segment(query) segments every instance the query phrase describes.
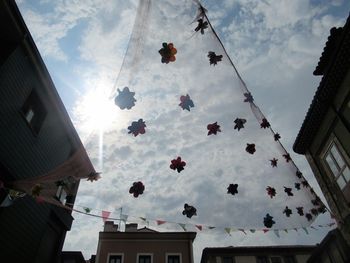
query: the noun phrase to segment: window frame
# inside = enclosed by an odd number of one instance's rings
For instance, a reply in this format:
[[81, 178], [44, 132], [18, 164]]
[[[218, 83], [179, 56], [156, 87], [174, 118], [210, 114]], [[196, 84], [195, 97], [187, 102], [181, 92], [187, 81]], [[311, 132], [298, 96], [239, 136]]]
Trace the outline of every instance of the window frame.
[[137, 263], [139, 263], [139, 257], [142, 256], [150, 256], [151, 258], [151, 263], [153, 263], [153, 253], [137, 253], [136, 262]]
[[182, 263], [182, 253], [177, 253], [179, 252], [173, 253], [168, 253], [168, 251], [165, 255], [165, 262], [168, 263], [168, 257], [171, 256], [179, 256], [179, 263]]
[[106, 263], [110, 263], [110, 257], [113, 256], [121, 256], [121, 263], [124, 263], [124, 253], [108, 253], [107, 255], [107, 259]]
[[[341, 144], [337, 138], [333, 133], [330, 138], [325, 145], [322, 152], [321, 153], [321, 160], [327, 174], [332, 181], [332, 182], [336, 184], [339, 189], [343, 192], [347, 187], [350, 183], [350, 180], [347, 180], [344, 175], [344, 170], [345, 172], [346, 168], [350, 169], [350, 162], [349, 157], [343, 148]], [[342, 167], [338, 164], [338, 162], [331, 151], [334, 146], [335, 149], [339, 154], [344, 164]], [[338, 171], [336, 175], [334, 173], [327, 160], [328, 156], [331, 158]], [[345, 181], [345, 185], [343, 188], [339, 186], [338, 179], [341, 178]]]
[[222, 262], [224, 263], [224, 259], [227, 258], [231, 259], [232, 261], [232, 263], [233, 263], [237, 262], [235, 261], [235, 257], [233, 256], [229, 256], [225, 255], [227, 256], [222, 256], [221, 259]]
[[[57, 189], [55, 197], [63, 204], [65, 204], [68, 196], [68, 193], [65, 186], [63, 185], [59, 185]], [[63, 195], [64, 197], [62, 201], [62, 199]], [[64, 194], [64, 195], [61, 194], [65, 193]]]
[[[35, 89], [32, 89], [21, 107], [20, 112], [26, 123], [30, 128], [32, 132], [35, 136], [38, 136], [42, 128], [44, 122], [48, 113], [47, 109]], [[28, 117], [29, 113], [32, 116]]]
[[259, 259], [263, 259], [262, 258], [266, 259], [266, 263], [270, 263], [270, 261], [269, 256], [262, 255], [258, 255], [257, 257], [256, 255], [256, 263], [260, 263]]

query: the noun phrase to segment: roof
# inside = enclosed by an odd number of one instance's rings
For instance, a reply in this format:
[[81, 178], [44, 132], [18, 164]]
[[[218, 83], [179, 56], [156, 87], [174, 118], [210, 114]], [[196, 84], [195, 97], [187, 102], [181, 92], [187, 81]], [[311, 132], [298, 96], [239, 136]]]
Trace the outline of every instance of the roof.
[[122, 232], [117, 231], [115, 232], [100, 232], [99, 235], [99, 240], [103, 240], [105, 239], [118, 241], [118, 240], [122, 241], [123, 240], [136, 240], [134, 239], [143, 240], [189, 240], [193, 242], [196, 236], [196, 232], [160, 232], [144, 231]]
[[310, 254], [317, 247], [314, 245], [288, 245], [286, 246], [241, 246], [235, 247], [231, 246], [227, 247], [219, 247], [205, 248], [202, 253], [201, 262], [206, 262], [205, 259], [210, 255], [223, 255], [227, 254], [236, 255], [254, 255], [275, 253], [282, 254]]
[[317, 67], [314, 72], [315, 75], [323, 75], [322, 79], [318, 87], [303, 123], [293, 146], [293, 150], [297, 153], [301, 154], [305, 154], [312, 142], [330, 106], [350, 67], [350, 16], [349, 16], [343, 28], [332, 28], [327, 42]]

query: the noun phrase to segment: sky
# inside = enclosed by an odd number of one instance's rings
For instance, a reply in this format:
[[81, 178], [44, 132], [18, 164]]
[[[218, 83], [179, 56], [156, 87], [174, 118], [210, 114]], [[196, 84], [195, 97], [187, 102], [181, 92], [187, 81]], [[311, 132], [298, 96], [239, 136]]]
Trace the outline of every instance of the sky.
[[[261, 228], [262, 212], [272, 211], [279, 229], [307, 226], [307, 222], [294, 219], [280, 220], [284, 215], [275, 211], [285, 204], [295, 205], [296, 200], [309, 198], [306, 190], [295, 198], [276, 197], [273, 202], [257, 193], [266, 187], [265, 181], [272, 182], [281, 189], [291, 177], [272, 177], [272, 168], [263, 164], [265, 157], [259, 154], [260, 150], [268, 154], [279, 150], [275, 143], [268, 140], [268, 135], [264, 129], [253, 128], [259, 124], [247, 105], [240, 97], [242, 84], [234, 73], [227, 56], [215, 66], [209, 66], [205, 52], [212, 50], [224, 53], [212, 33], [193, 34], [195, 11], [192, 1], [180, 1], [171, 4], [166, 1], [153, 1], [150, 17], [138, 16], [138, 24], [144, 34], [142, 39], [133, 39], [126, 54], [136, 15], [138, 1], [103, 1], [99, 0], [79, 1], [39, 1], [19, 0], [18, 4], [25, 21], [43, 58], [57, 89], [97, 171], [102, 171], [102, 179], [93, 183], [81, 181], [76, 204], [109, 211], [118, 218], [121, 206], [125, 214], [185, 223], [252, 228]], [[350, 9], [350, 3], [344, 0], [322, 1], [301, 0], [287, 1], [234, 0], [220, 1], [207, 0], [202, 3], [212, 24], [258, 105], [273, 127], [282, 136], [280, 140], [311, 185], [320, 196], [320, 191], [305, 158], [292, 152], [292, 146], [321, 78], [312, 75], [332, 27], [344, 25]], [[280, 239], [273, 232], [248, 234], [233, 232], [229, 235], [223, 231], [198, 233], [194, 243], [195, 262], [199, 261], [202, 249], [208, 247], [254, 245], [314, 244], [322, 240], [329, 228], [319, 228], [308, 233], [291, 231], [280, 233]], [[74, 219], [72, 230], [67, 233], [64, 250], [81, 250], [86, 258], [96, 253], [98, 234], [103, 228], [102, 220], [73, 212]], [[114, 103], [114, 97], [125, 85], [136, 93], [136, 106], [130, 111], [119, 109]], [[158, 52], [162, 42], [173, 41], [178, 51], [177, 60], [166, 65], [162, 64]], [[189, 197], [198, 209], [198, 216], [191, 219], [184, 218], [178, 207]], [[137, 121], [142, 116], [146, 122], [146, 133], [133, 137], [126, 128], [133, 121]], [[145, 194], [135, 199], [128, 192], [132, 182], [142, 180], [146, 187]], [[195, 106], [190, 113], [179, 108], [179, 95], [191, 94]], [[184, 172], [178, 173], [169, 169], [170, 160], [181, 155], [187, 163]], [[246, 153], [241, 145], [247, 138], [257, 141], [256, 159]], [[206, 136], [206, 125], [216, 121], [221, 124], [222, 134]], [[242, 131], [232, 131], [234, 117], [243, 117], [248, 121]], [[238, 194], [233, 197], [225, 193], [227, 184], [234, 179], [239, 185]], [[276, 174], [292, 174], [290, 165], [284, 163], [280, 155]], [[313, 225], [332, 223], [328, 214], [318, 216]], [[218, 186], [225, 185], [222, 196]]]

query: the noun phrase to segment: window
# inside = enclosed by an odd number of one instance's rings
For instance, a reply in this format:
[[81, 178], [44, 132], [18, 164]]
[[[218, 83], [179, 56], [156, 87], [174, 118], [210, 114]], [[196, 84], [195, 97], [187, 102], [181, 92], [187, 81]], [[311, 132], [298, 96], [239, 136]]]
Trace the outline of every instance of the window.
[[138, 263], [152, 263], [152, 256], [150, 255], [139, 255], [138, 258]]
[[59, 201], [63, 204], [65, 204], [67, 196], [67, 194], [65, 190], [63, 185], [59, 185], [57, 191], [56, 196]]
[[122, 256], [120, 255], [110, 255], [109, 258], [108, 263], [122, 263]]
[[36, 135], [39, 134], [40, 129], [45, 118], [47, 113], [45, 108], [39, 97], [33, 89], [31, 93], [25, 102], [21, 109], [21, 112], [29, 126], [30, 126], [32, 130]]
[[180, 256], [178, 255], [168, 255], [167, 258], [167, 263], [180, 263]]
[[269, 263], [268, 258], [265, 256], [259, 256], [255, 259], [258, 260], [255, 262], [260, 263]]
[[294, 256], [285, 256], [284, 259], [284, 263], [296, 263]]
[[222, 260], [223, 263], [234, 263], [233, 258], [231, 257], [223, 257]]
[[282, 263], [282, 259], [279, 257], [271, 257], [270, 260], [271, 258], [271, 263]]
[[328, 149], [324, 155], [323, 158], [328, 167], [329, 172], [334, 176], [335, 180], [342, 191], [346, 186], [350, 180], [350, 173], [349, 166], [346, 162], [344, 157], [345, 153], [341, 151], [339, 143], [337, 143], [337, 140], [333, 140]]

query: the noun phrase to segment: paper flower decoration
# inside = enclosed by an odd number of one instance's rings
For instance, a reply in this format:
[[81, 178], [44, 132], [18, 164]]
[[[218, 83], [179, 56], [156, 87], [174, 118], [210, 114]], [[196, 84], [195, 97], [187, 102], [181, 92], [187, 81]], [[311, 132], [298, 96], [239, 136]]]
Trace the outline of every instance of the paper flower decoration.
[[251, 154], [254, 154], [256, 150], [255, 148], [255, 144], [251, 144], [247, 143], [246, 151]]
[[284, 192], [287, 193], [288, 196], [294, 196], [292, 192], [292, 188], [284, 187]]
[[216, 63], [222, 61], [222, 57], [224, 56], [220, 55], [216, 55], [215, 52], [209, 51], [207, 56], [208, 56], [210, 64], [210, 65], [214, 65], [214, 66], [218, 64]]
[[91, 209], [87, 207], [86, 207], [84, 208], [83, 208], [85, 212], [86, 214], [87, 212], [87, 214], [91, 212]]
[[87, 181], [92, 181], [90, 182], [96, 181], [101, 178], [100, 174], [102, 174], [97, 172], [93, 172], [89, 174], [88, 177]]
[[129, 192], [131, 195], [132, 193], [135, 198], [136, 198], [144, 192], [145, 188], [142, 182], [140, 181], [136, 182], [134, 182], [132, 187], [130, 187]]
[[268, 214], [266, 214], [265, 218], [264, 216], [264, 220], [263, 223], [264, 221], [264, 226], [268, 228], [271, 228], [274, 223], [275, 225], [275, 221], [273, 221], [273, 217]]
[[184, 110], [186, 109], [186, 110], [190, 111], [190, 108], [195, 106], [194, 105], [194, 104], [189, 95], [187, 94], [185, 97], [184, 95], [180, 97], [180, 102], [179, 106]]
[[310, 213], [306, 213], [305, 216], [309, 222], [310, 221], [311, 221], [313, 217], [312, 216]]
[[323, 214], [324, 213], [327, 211], [325, 206], [323, 204], [318, 208], [318, 212]]
[[275, 188], [269, 186], [266, 188], [267, 192], [267, 194], [271, 197], [269, 198], [273, 198], [276, 194], [276, 192]]
[[203, 22], [203, 19], [199, 19], [198, 21], [197, 19], [198, 25], [195, 29], [195, 32], [198, 32], [200, 29], [200, 31], [203, 36], [204, 32], [204, 29], [207, 29], [208, 27], [208, 22], [206, 21]]
[[217, 135], [217, 132], [221, 132], [220, 127], [221, 126], [217, 124], [217, 122], [210, 124], [207, 125], [208, 132], [207, 136], [208, 134], [208, 136], [212, 134]]
[[249, 91], [248, 93], [244, 93], [245, 98], [244, 101], [244, 102], [248, 102], [252, 103], [254, 101], [253, 97]]
[[268, 122], [266, 118], [263, 118], [261, 124], [260, 123], [261, 128], [264, 128], [265, 129], [270, 127], [270, 123]]
[[133, 121], [131, 125], [131, 126], [128, 127], [129, 132], [127, 133], [130, 134], [132, 133], [135, 137], [140, 134], [144, 134], [145, 132], [145, 128], [146, 126], [144, 121], [142, 120], [144, 119], [140, 119], [137, 121]]
[[177, 54], [177, 50], [174, 46], [173, 43], [167, 43], [165, 42], [161, 44], [163, 47], [159, 50], [159, 54], [160, 54], [162, 58], [161, 57], [161, 62], [164, 63], [168, 64], [170, 62], [174, 62], [176, 59], [175, 54]]
[[312, 215], [317, 216], [318, 214], [318, 210], [316, 208], [312, 208], [310, 211]]
[[309, 186], [308, 182], [305, 180], [303, 180], [302, 183], [303, 187], [304, 187], [308, 188]]
[[272, 167], [277, 167], [277, 165], [278, 159], [274, 158], [271, 160], [270, 161]]
[[237, 187], [238, 189], [238, 184], [230, 184], [228, 188], [227, 189], [228, 191], [227, 192], [228, 194], [232, 194], [233, 195], [238, 194], [238, 190]]
[[184, 205], [184, 212], [183, 210], [182, 214], [185, 215], [189, 218], [193, 217], [191, 216], [195, 216], [197, 215], [196, 210], [196, 208], [192, 206], [187, 204], [186, 202]]
[[296, 175], [300, 180], [302, 177], [302, 173], [300, 171], [296, 171]]
[[305, 215], [304, 214], [303, 207], [296, 207], [297, 211], [297, 213], [301, 216]]
[[291, 213], [292, 215], [292, 210], [287, 207], [289, 206], [286, 206], [283, 212], [287, 217], [290, 217]]
[[298, 190], [300, 190], [300, 183], [295, 183], [295, 188]]
[[31, 190], [31, 193], [33, 197], [38, 197], [40, 194], [42, 189], [43, 189], [41, 185], [39, 184], [37, 184], [33, 186]]
[[177, 170], [179, 174], [183, 169], [184, 171], [184, 166], [186, 166], [186, 162], [182, 161], [181, 158], [181, 157], [176, 158], [178, 159], [174, 159], [171, 161], [170, 168], [174, 170]]
[[238, 131], [242, 128], [244, 128], [244, 124], [246, 123], [246, 119], [236, 118], [234, 122], [235, 124], [234, 129], [238, 129]]
[[275, 133], [277, 134], [274, 134], [274, 140], [277, 141], [281, 138], [280, 134], [279, 133]]
[[285, 153], [287, 154], [283, 154], [283, 156], [285, 159], [287, 163], [292, 160], [289, 153]]
[[121, 109], [130, 109], [134, 106], [135, 106], [136, 99], [134, 98], [135, 92], [130, 92], [129, 88], [128, 87], [124, 87], [124, 88], [121, 92], [119, 88], [118, 91], [119, 94], [115, 97], [115, 104]]
[[321, 203], [321, 199], [320, 201], [319, 197], [314, 198], [316, 199], [311, 200], [311, 203], [315, 206], [319, 206]]

